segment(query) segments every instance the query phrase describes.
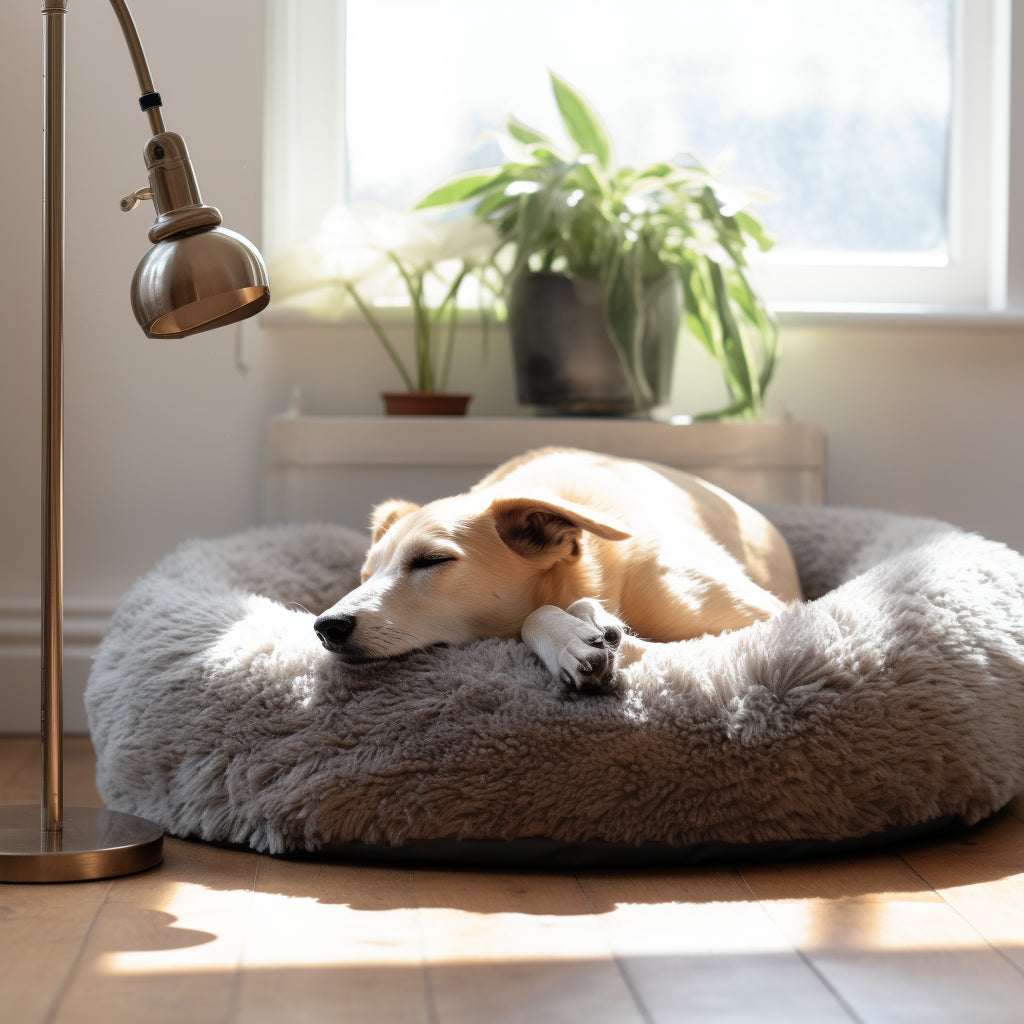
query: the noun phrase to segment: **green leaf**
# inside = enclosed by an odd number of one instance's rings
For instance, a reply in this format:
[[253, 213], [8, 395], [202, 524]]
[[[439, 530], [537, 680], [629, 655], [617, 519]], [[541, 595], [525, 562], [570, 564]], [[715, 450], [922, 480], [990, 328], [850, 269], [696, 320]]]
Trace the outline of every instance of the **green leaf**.
[[577, 187], [597, 201], [604, 195], [606, 190], [602, 181], [596, 173], [592, 165], [585, 163], [575, 162], [566, 176], [564, 182], [567, 189]]
[[541, 144], [551, 144], [551, 139], [520, 121], [513, 116], [508, 116], [506, 123], [506, 129], [509, 135], [521, 143], [528, 145]]
[[483, 171], [472, 171], [452, 179], [431, 192], [416, 204], [416, 210], [462, 202], [473, 197], [507, 176], [505, 168], [491, 168]]
[[744, 233], [750, 237], [758, 246], [762, 252], [766, 252], [774, 246], [776, 239], [764, 226], [757, 217], [745, 211], [738, 211], [734, 216], [737, 223]]
[[596, 112], [585, 99], [576, 92], [565, 80], [550, 71], [553, 92], [567, 132], [579, 148], [581, 153], [593, 156], [602, 170], [607, 172], [611, 163], [611, 146], [606, 132]]
[[520, 195], [518, 203], [515, 230], [516, 259], [509, 276], [512, 281], [527, 267], [530, 256], [544, 248], [544, 237], [548, 231], [551, 219], [550, 214], [554, 199], [549, 191]]
[[721, 326], [715, 311], [713, 287], [707, 269], [708, 261], [698, 257], [688, 268], [688, 274], [684, 281], [684, 298], [686, 310], [687, 328], [726, 373], [725, 356], [721, 340]]
[[719, 318], [722, 326], [723, 336], [723, 347], [726, 359], [727, 380], [734, 397], [751, 405], [755, 405], [760, 396], [756, 392], [756, 378], [752, 376], [749, 356], [740, 327], [735, 319], [722, 268], [712, 261], [709, 266]]
[[502, 192], [492, 192], [479, 200], [475, 207], [475, 211], [478, 216], [485, 219], [515, 205], [517, 201], [516, 196], [510, 196]]
[[718, 410], [698, 414], [693, 417], [693, 421], [706, 421], [740, 417], [746, 419], [754, 419], [755, 415], [748, 401], [741, 400]]
[[645, 329], [647, 292], [640, 279], [641, 260], [635, 249], [614, 249], [609, 255], [608, 264], [602, 268], [600, 279], [603, 285], [603, 314], [608, 335], [615, 348], [639, 408], [649, 408], [653, 402], [653, 392], [643, 364], [643, 337]]
[[759, 394], [762, 398], [774, 373], [779, 349], [777, 324], [752, 289], [741, 270], [735, 269], [726, 274], [729, 295], [747, 319], [760, 341], [761, 359], [761, 367], [757, 381]]
[[529, 156], [539, 165], [546, 165], [564, 162], [563, 155], [557, 152], [546, 143], [537, 143], [529, 147]]
[[729, 296], [736, 304], [748, 319], [758, 330], [762, 330], [769, 318], [755, 295], [742, 271], [736, 267], [726, 273]]
[[675, 173], [676, 169], [674, 165], [666, 162], [657, 162], [646, 167], [635, 174], [637, 179], [648, 178], [665, 178]]

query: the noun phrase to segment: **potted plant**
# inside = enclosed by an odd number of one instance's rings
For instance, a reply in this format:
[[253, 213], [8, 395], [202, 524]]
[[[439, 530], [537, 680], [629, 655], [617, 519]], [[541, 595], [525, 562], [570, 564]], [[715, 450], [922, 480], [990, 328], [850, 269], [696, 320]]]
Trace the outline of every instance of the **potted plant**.
[[777, 327], [746, 277], [746, 252], [752, 244], [766, 251], [774, 242], [748, 206], [751, 195], [727, 188], [701, 164], [656, 163], [638, 169], [616, 164], [608, 135], [592, 106], [564, 80], [552, 73], [551, 86], [570, 143], [567, 148], [511, 117], [501, 138], [508, 162], [492, 168], [465, 173], [441, 185], [419, 203], [421, 210], [467, 203], [481, 221], [495, 227], [502, 248], [513, 250], [507, 277], [509, 317], [521, 402], [551, 406], [558, 412], [623, 413], [649, 410], [666, 399], [678, 334], [689, 333], [711, 354], [722, 370], [731, 399], [726, 407], [702, 417], [759, 417], [777, 356]]
[[[482, 314], [496, 298], [490, 275], [490, 258], [498, 241], [491, 227], [470, 216], [438, 218], [414, 212], [400, 213], [384, 206], [365, 205], [335, 208], [325, 219], [316, 236], [295, 247], [273, 266], [274, 289], [283, 299], [321, 319], [338, 320], [354, 308], [362, 315], [398, 372], [405, 390], [382, 392], [386, 412], [393, 414], [464, 414], [472, 396], [447, 392], [460, 310], [459, 299], [473, 285]], [[407, 307], [412, 318], [412, 351], [403, 356], [404, 342], [393, 338], [386, 327], [388, 306]], [[481, 325], [486, 337], [488, 317], [481, 315]], [[408, 334], [405, 315], [398, 333]]]

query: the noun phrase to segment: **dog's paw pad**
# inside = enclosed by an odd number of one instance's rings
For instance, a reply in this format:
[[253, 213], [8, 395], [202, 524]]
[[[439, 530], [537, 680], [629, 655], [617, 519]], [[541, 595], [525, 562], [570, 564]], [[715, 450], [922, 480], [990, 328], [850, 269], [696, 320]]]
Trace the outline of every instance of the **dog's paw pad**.
[[603, 642], [603, 638], [586, 635], [578, 638], [576, 643], [570, 643], [563, 652], [560, 660], [561, 664], [560, 679], [567, 687], [582, 691], [599, 691], [607, 688], [615, 675], [616, 653]]
[[583, 662], [578, 662], [573, 668], [562, 668], [560, 676], [561, 682], [567, 689], [584, 690], [593, 690], [601, 687], [606, 673], [596, 670], [593, 665]]
[[614, 674], [606, 674], [602, 675], [574, 674], [568, 671], [563, 671], [561, 678], [562, 685], [567, 696], [574, 697], [583, 697], [599, 695], [613, 695], [619, 693], [618, 676]]
[[605, 628], [603, 635], [603, 644], [611, 650], [617, 650], [621, 644], [624, 636], [624, 631], [622, 627], [618, 625], [611, 625]]

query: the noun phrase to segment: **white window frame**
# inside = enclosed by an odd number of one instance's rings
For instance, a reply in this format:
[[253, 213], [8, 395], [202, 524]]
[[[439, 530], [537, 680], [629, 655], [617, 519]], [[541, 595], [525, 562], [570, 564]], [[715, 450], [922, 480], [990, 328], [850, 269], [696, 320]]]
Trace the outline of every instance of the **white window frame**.
[[[1024, 309], [1024, 0], [956, 0], [955, 94], [951, 144], [950, 260], [942, 265], [908, 264], [893, 256], [869, 261], [842, 254], [826, 263], [818, 253], [813, 263], [795, 254], [770, 254], [753, 269], [757, 285], [771, 306], [782, 314], [920, 313], [960, 315], [1015, 315]], [[346, 186], [344, 77], [345, 0], [264, 0], [264, 247], [271, 258], [314, 230], [325, 211], [345, 200]]]

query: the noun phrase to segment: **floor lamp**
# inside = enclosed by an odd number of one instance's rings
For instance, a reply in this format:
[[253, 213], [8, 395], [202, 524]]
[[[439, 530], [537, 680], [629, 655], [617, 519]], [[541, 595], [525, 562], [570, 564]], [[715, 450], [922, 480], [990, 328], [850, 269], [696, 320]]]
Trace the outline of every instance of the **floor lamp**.
[[[42, 665], [42, 787], [40, 807], [0, 807], [0, 882], [58, 882], [110, 877], [141, 871], [160, 863], [164, 851], [161, 827], [133, 815], [96, 808], [63, 807], [63, 288], [64, 266], [64, 23], [68, 0], [43, 0], [44, 32], [43, 338]], [[152, 136], [144, 150], [150, 185], [120, 201], [125, 212], [151, 198], [158, 216], [148, 235], [154, 244], [137, 268], [130, 291], [133, 311], [147, 337], [178, 338], [239, 321], [260, 311], [270, 302], [267, 272], [259, 252], [244, 237], [222, 228], [219, 210], [203, 203], [184, 141], [177, 133], [165, 132], [157, 93], [131, 15], [123, 0], [110, 0], [125, 36], [142, 92], [140, 107], [148, 115]]]

